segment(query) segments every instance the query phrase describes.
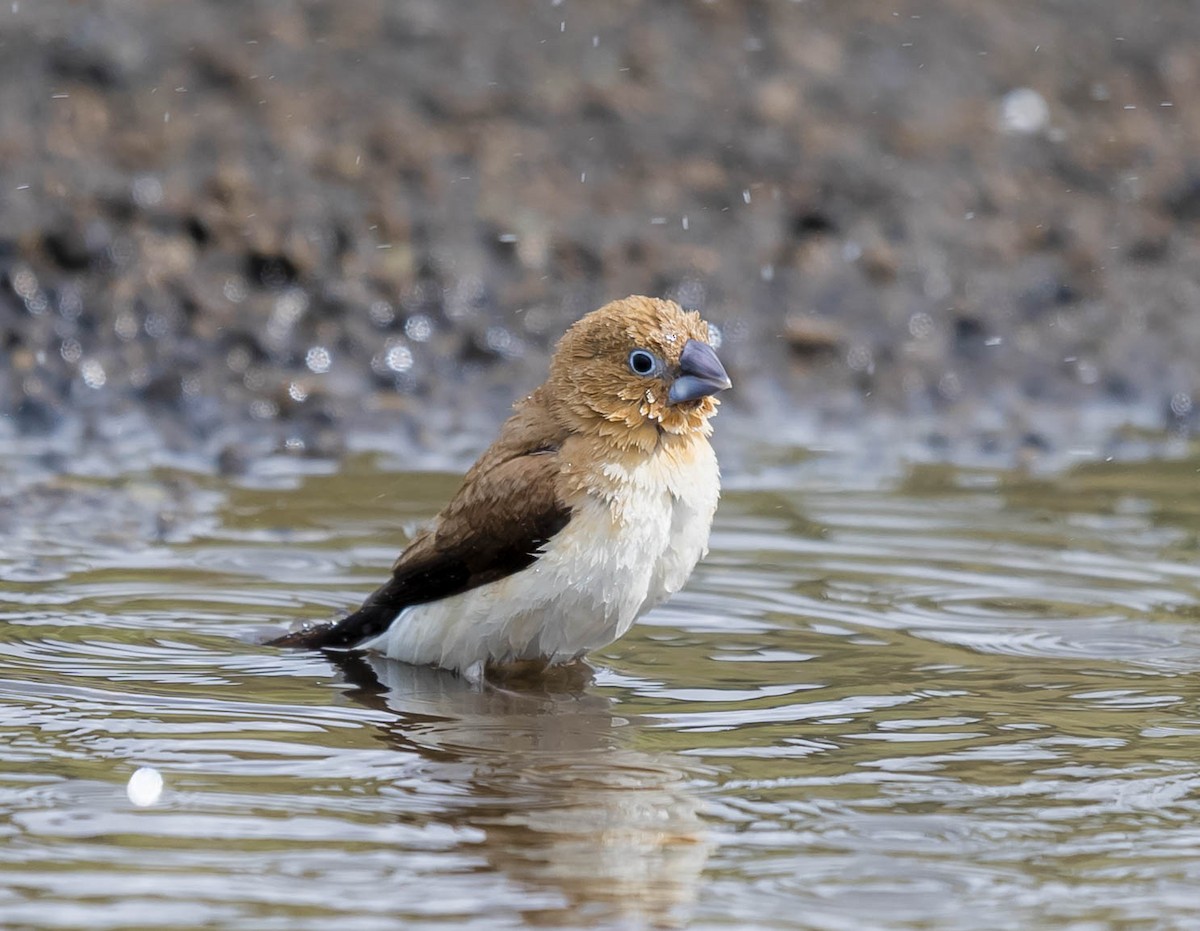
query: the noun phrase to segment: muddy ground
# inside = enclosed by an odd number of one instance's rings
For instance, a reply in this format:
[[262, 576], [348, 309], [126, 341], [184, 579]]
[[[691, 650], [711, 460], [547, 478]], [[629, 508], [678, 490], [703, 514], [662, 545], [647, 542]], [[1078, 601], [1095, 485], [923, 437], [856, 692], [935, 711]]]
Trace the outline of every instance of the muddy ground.
[[0, 12], [0, 436], [66, 438], [65, 451], [107, 444], [127, 457], [174, 449], [234, 469], [271, 448], [321, 454], [373, 439], [469, 456], [516, 393], [537, 383], [552, 339], [578, 314], [631, 291], [671, 296], [715, 322], [737, 387], [725, 407], [731, 421], [819, 445], [828, 436], [903, 436], [926, 456], [1023, 455], [1083, 442], [1099, 456], [1114, 447], [1122, 424], [1180, 433], [1195, 429], [1200, 370], [1200, 12], [1191, 0], [1137, 4], [1122, 0], [807, 2], [346, 2], [89, 2], [5, 0]]

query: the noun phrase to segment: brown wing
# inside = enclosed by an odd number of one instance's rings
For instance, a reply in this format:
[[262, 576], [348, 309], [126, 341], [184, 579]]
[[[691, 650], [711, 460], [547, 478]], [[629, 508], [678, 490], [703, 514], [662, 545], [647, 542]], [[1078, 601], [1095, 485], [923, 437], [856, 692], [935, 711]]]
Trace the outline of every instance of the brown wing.
[[550, 446], [494, 464], [484, 460], [469, 473], [462, 488], [440, 514], [434, 526], [417, 537], [395, 562], [392, 579], [368, 597], [358, 610], [340, 622], [308, 628], [274, 640], [271, 645], [291, 647], [351, 647], [384, 631], [403, 608], [448, 597], [502, 578], [529, 566], [537, 559], [543, 546], [570, 521], [570, 509], [558, 500], [555, 479], [559, 472], [557, 449]]

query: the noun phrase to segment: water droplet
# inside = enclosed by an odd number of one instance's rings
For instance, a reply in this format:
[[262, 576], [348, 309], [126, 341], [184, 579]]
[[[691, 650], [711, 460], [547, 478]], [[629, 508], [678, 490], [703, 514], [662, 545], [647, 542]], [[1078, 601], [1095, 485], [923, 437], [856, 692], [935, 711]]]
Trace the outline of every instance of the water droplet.
[[157, 312], [153, 312], [148, 314], [143, 324], [143, 328], [147, 335], [152, 339], [161, 339], [168, 335], [170, 330], [170, 323], [168, 319], [164, 314]]
[[873, 371], [874, 365], [873, 355], [871, 351], [868, 347], [861, 345], [857, 345], [850, 348], [847, 354], [846, 360], [849, 367], [854, 371], [869, 372]]
[[278, 406], [272, 401], [265, 399], [255, 399], [249, 406], [249, 410], [251, 417], [257, 420], [271, 420], [278, 416]]
[[505, 354], [512, 348], [513, 340], [512, 334], [505, 328], [501, 326], [492, 326], [487, 329], [485, 336], [485, 344], [488, 349], [499, 354]]
[[306, 295], [298, 289], [292, 289], [282, 294], [275, 300], [273, 308], [266, 325], [266, 337], [269, 342], [276, 345], [284, 343], [293, 326], [301, 317], [307, 308], [308, 300]]
[[89, 388], [96, 389], [100, 389], [106, 384], [107, 378], [106, 373], [102, 365], [98, 360], [92, 359], [88, 359], [81, 364], [80, 369], [80, 373], [84, 382]]
[[395, 312], [393, 307], [388, 301], [382, 300], [376, 300], [369, 305], [368, 314], [371, 320], [376, 326], [383, 327], [391, 326], [395, 319]]
[[126, 792], [129, 799], [133, 804], [139, 807], [147, 807], [159, 802], [164, 786], [163, 776], [156, 769], [149, 767], [140, 767], [130, 777], [126, 786]]
[[19, 297], [27, 300], [36, 295], [38, 291], [38, 280], [32, 271], [26, 267], [21, 266], [12, 273], [11, 280], [13, 289]]
[[394, 344], [387, 350], [384, 361], [387, 368], [391, 371], [397, 373], [403, 373], [408, 371], [412, 368], [413, 358], [411, 350], [403, 344]]
[[134, 340], [137, 336], [140, 330], [139, 322], [136, 316], [132, 311], [124, 310], [119, 313], [114, 323], [114, 330], [116, 334], [121, 340], [126, 342]]
[[908, 325], [909, 334], [915, 339], [922, 340], [928, 339], [932, 335], [934, 328], [934, 321], [928, 313], [920, 312], [912, 315], [909, 320]]
[[323, 346], [314, 346], [307, 351], [305, 359], [306, 365], [309, 370], [317, 374], [323, 374], [329, 371], [332, 361], [331, 355], [327, 348]]
[[404, 329], [407, 336], [415, 342], [422, 343], [428, 341], [433, 333], [433, 324], [431, 318], [424, 314], [414, 314], [405, 323]]
[[1045, 98], [1038, 92], [1030, 88], [1019, 88], [1011, 91], [1002, 98], [1000, 109], [1000, 123], [1003, 130], [1011, 133], [1027, 135], [1043, 130], [1049, 122], [1050, 110]]
[[82, 294], [78, 286], [73, 283], [66, 283], [60, 287], [57, 301], [57, 305], [60, 316], [64, 319], [72, 321], [78, 320], [82, 314], [84, 308]]
[[238, 277], [229, 277], [225, 282], [222, 289], [224, 297], [232, 303], [241, 303], [247, 297], [247, 289], [245, 281]]
[[250, 367], [252, 361], [252, 357], [249, 349], [243, 345], [239, 345], [231, 348], [226, 356], [226, 365], [232, 372], [239, 373], [245, 373]]
[[960, 397], [962, 390], [961, 380], [955, 372], [949, 371], [942, 375], [937, 384], [938, 393], [944, 398], [952, 401]]
[[73, 364], [79, 361], [82, 355], [82, 347], [78, 340], [71, 338], [67, 338], [61, 343], [60, 350], [60, 354], [64, 361]]

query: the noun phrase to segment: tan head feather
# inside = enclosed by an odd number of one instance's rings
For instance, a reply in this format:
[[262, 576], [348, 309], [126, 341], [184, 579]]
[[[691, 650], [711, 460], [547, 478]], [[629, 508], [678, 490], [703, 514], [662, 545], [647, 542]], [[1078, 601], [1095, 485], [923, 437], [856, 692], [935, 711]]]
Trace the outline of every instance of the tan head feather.
[[[658, 434], [711, 433], [710, 419], [719, 404], [712, 395], [672, 404], [667, 400], [671, 385], [680, 372], [680, 356], [688, 340], [709, 341], [709, 327], [696, 312], [686, 312], [675, 302], [640, 296], [633, 296], [610, 303], [580, 319], [566, 331], [555, 351], [547, 384], [556, 414], [571, 430], [603, 436], [620, 446], [653, 444]], [[632, 357], [638, 349], [654, 358], [651, 372], [642, 375], [632, 366], [645, 363], [644, 357]]]

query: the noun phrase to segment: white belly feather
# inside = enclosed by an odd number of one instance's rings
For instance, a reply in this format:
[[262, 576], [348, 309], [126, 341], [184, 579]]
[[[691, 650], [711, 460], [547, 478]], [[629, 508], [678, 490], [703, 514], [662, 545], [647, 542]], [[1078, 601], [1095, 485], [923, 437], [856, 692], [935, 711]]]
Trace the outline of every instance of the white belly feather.
[[505, 578], [441, 600], [404, 609], [386, 631], [362, 646], [403, 661], [465, 671], [480, 663], [546, 658], [554, 662], [566, 661], [610, 643], [623, 635], [638, 617], [681, 588], [699, 559], [706, 553], [710, 527], [720, 490], [716, 459], [707, 443], [701, 443], [687, 464], [655, 457], [631, 469], [610, 465], [604, 472], [614, 491], [606, 495], [588, 495], [576, 503], [570, 523], [547, 544], [542, 555], [532, 565]]

